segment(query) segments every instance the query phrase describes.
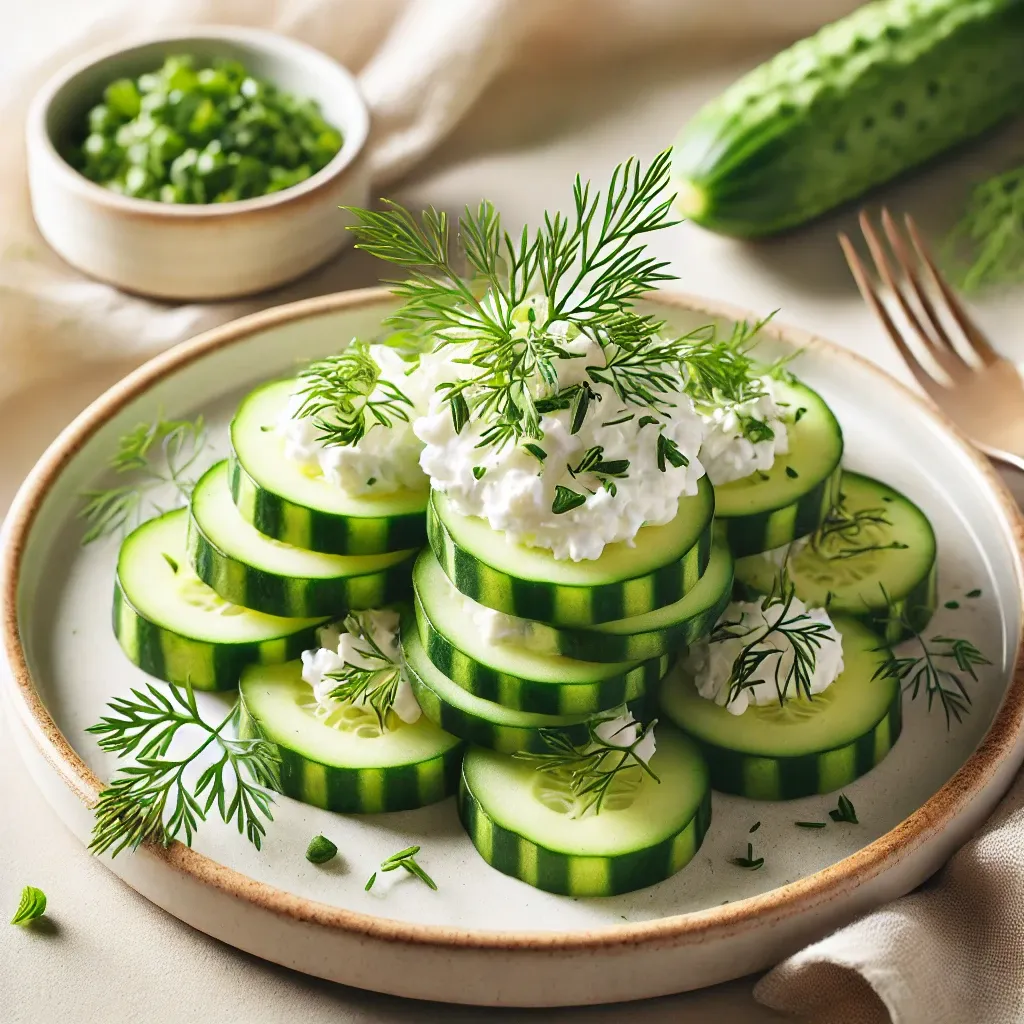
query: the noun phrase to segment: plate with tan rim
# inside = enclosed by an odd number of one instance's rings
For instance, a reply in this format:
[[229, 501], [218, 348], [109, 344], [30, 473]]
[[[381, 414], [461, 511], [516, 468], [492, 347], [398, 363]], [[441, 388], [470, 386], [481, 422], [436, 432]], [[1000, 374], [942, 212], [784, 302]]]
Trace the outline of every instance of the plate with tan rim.
[[[940, 416], [875, 366], [816, 337], [773, 323], [764, 331], [766, 354], [797, 353], [792, 368], [830, 403], [845, 431], [845, 465], [895, 484], [923, 507], [935, 526], [940, 550], [940, 605], [934, 630], [970, 637], [991, 660], [971, 689], [972, 713], [947, 732], [940, 710], [905, 699], [905, 731], [888, 759], [847, 790], [861, 822], [807, 832], [792, 823], [825, 816], [835, 796], [769, 804], [714, 794], [712, 828], [694, 861], [669, 881], [625, 896], [576, 900], [541, 892], [488, 868], [462, 832], [452, 799], [414, 812], [342, 817], [280, 797], [262, 853], [216, 822], [203, 825], [191, 850], [177, 842], [104, 861], [148, 899], [205, 933], [262, 957], [323, 978], [410, 997], [490, 1005], [566, 1005], [644, 998], [715, 983], [766, 967], [866, 910], [905, 893], [928, 877], [982, 821], [1005, 790], [1024, 755], [1024, 675], [1017, 671], [1022, 632], [1023, 530], [1017, 507], [986, 462]], [[354, 335], [374, 336], [391, 302], [386, 292], [369, 289], [288, 305], [220, 327], [153, 360], [106, 393], [61, 434], [32, 471], [16, 499], [4, 527], [5, 705], [20, 749], [46, 799], [81, 840], [88, 841], [93, 803], [115, 764], [85, 731], [111, 698], [147, 681], [123, 656], [110, 630], [109, 613], [117, 539], [82, 547], [78, 493], [97, 482], [118, 437], [141, 420], [204, 413], [215, 453], [225, 452], [228, 417], [246, 389], [337, 349]], [[382, 895], [364, 892], [365, 879], [383, 857], [414, 842], [440, 889], [434, 893], [411, 878]], [[744, 313], [681, 295], [661, 295], [656, 311], [680, 329]], [[305, 844], [319, 831], [336, 841], [341, 855], [324, 869], [304, 860]], [[730, 863], [751, 837], [766, 864], [757, 872]], [[212, 718], [225, 698], [199, 694]]]

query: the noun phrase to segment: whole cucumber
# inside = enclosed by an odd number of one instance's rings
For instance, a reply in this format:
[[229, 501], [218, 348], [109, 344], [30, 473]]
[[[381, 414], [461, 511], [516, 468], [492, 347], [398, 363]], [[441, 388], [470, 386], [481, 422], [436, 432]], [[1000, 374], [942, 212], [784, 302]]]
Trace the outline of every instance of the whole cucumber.
[[673, 169], [681, 214], [711, 230], [742, 237], [763, 236], [800, 224], [985, 130], [1024, 107], [1024, 0], [877, 0], [799, 42], [745, 76], [700, 111], [684, 129], [674, 146]]

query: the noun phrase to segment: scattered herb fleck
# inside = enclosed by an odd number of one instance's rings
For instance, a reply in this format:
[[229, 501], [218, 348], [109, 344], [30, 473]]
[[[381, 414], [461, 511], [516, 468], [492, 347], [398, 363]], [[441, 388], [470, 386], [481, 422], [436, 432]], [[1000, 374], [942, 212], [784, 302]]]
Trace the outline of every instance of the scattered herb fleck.
[[804, 407], [798, 407], [795, 412], [794, 419], [794, 423], [799, 423], [808, 410]]
[[837, 808], [829, 811], [830, 818], [835, 822], [842, 822], [847, 823], [860, 824], [853, 804], [845, 794], [841, 794], [838, 799], [838, 804]]
[[743, 868], [751, 870], [756, 870], [761, 868], [764, 863], [764, 857], [753, 858], [753, 847], [751, 843], [747, 843], [747, 853], [746, 857], [736, 857], [731, 859], [731, 863]]
[[[435, 882], [419, 864], [415, 858], [422, 848], [416, 844], [392, 855], [381, 862], [379, 870], [383, 872], [388, 872], [402, 868], [419, 879], [432, 890], [437, 891], [437, 886]], [[373, 886], [377, 877], [377, 872], [374, 872], [367, 881], [363, 891], [369, 891]]]
[[472, 470], [473, 475], [474, 479], [478, 480], [482, 479], [486, 472], [486, 467], [482, 466], [474, 466]]
[[951, 610], [957, 610], [960, 606], [959, 602], [955, 600], [950, 600], [945, 602], [944, 607]]
[[974, 589], [967, 592], [965, 596], [972, 599], [980, 597], [982, 593], [981, 589]]
[[748, 829], [749, 833], [754, 833], [759, 829], [761, 825], [761, 821], [757, 821]]
[[788, 478], [795, 479], [799, 477], [798, 471], [791, 466], [786, 466], [785, 471]]
[[808, 829], [821, 829], [825, 828], [827, 824], [826, 822], [812, 821], [796, 821], [795, 824], [798, 827]]
[[171, 569], [174, 574], [178, 573], [180, 567], [178, 562], [173, 557], [166, 553], [162, 552], [162, 556]]

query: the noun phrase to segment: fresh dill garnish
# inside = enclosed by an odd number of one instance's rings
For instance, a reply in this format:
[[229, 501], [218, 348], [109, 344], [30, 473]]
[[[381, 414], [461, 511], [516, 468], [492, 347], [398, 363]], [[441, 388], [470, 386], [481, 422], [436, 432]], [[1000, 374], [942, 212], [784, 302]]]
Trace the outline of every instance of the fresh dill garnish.
[[744, 857], [737, 857], [731, 858], [731, 863], [742, 868], [753, 870], [759, 869], [763, 866], [765, 861], [763, 856], [754, 859], [753, 843], [747, 843], [747, 855]]
[[351, 613], [343, 621], [344, 630], [357, 638], [362, 645], [355, 650], [366, 661], [372, 663], [367, 667], [345, 664], [341, 669], [323, 674], [325, 678], [338, 683], [328, 692], [327, 697], [346, 703], [361, 703], [369, 706], [375, 714], [381, 731], [385, 731], [387, 717], [394, 704], [402, 678], [402, 668], [400, 662], [383, 651], [376, 641], [358, 613]]
[[859, 822], [855, 808], [852, 802], [845, 794], [841, 794], [838, 799], [838, 804], [836, 808], [829, 811], [829, 816], [834, 822], [841, 823], [846, 823], [859, 824]]
[[109, 534], [133, 529], [145, 519], [148, 512], [155, 514], [169, 510], [151, 503], [152, 493], [159, 488], [172, 490], [174, 506], [187, 503], [196, 480], [190, 472], [205, 449], [206, 433], [203, 418], [166, 420], [159, 416], [151, 424], [141, 423], [119, 439], [117, 451], [107, 460], [107, 466], [119, 477], [130, 477], [130, 481], [105, 489], [91, 489], [80, 492], [86, 503], [78, 514], [89, 524], [82, 542], [87, 544]]
[[[943, 709], [948, 730], [953, 718], [960, 724], [964, 715], [970, 712], [971, 700], [964, 681], [965, 675], [977, 682], [976, 666], [992, 664], [973, 643], [963, 638], [955, 638], [936, 635], [927, 641], [892, 600], [887, 591], [881, 587], [891, 616], [895, 616], [911, 636], [905, 643], [915, 644], [918, 654], [899, 656], [887, 647], [878, 649], [885, 653], [885, 658], [873, 674], [873, 679], [892, 678], [900, 681], [903, 693], [909, 693], [913, 701], [922, 691], [926, 695], [928, 710], [937, 699]], [[946, 667], [951, 661], [956, 668]]]
[[309, 843], [305, 855], [306, 859], [311, 863], [319, 865], [329, 862], [337, 855], [338, 850], [337, 845], [321, 834], [313, 837]]
[[947, 238], [944, 253], [955, 281], [964, 292], [973, 293], [991, 285], [1020, 283], [1024, 278], [1024, 166], [996, 176], [979, 184], [973, 189], [962, 217]]
[[756, 821], [748, 830], [751, 834], [755, 832], [759, 829], [761, 825], [761, 821]]
[[408, 422], [413, 402], [395, 383], [382, 376], [381, 368], [365, 341], [355, 340], [339, 354], [312, 363], [299, 374], [296, 392], [303, 399], [296, 416], [311, 418], [322, 443], [329, 446], [350, 446], [358, 443], [373, 426], [391, 427], [396, 421]]
[[[234, 823], [258, 850], [266, 831], [263, 819], [272, 820], [270, 790], [280, 791], [279, 756], [276, 746], [263, 738], [243, 739], [224, 735], [225, 730], [237, 727], [241, 708], [238, 702], [216, 727], [208, 725], [200, 716], [191, 686], [162, 689], [150, 683], [144, 691], [133, 689], [131, 698], [116, 698], [107, 705], [112, 712], [86, 731], [100, 736], [99, 747], [120, 757], [134, 754], [134, 764], [121, 768], [99, 798], [89, 850], [97, 854], [109, 851], [113, 857], [125, 849], [135, 850], [143, 841], [156, 840], [167, 846], [181, 834], [190, 846], [194, 834], [215, 803], [223, 822]], [[200, 737], [184, 757], [167, 757], [172, 742], [183, 732], [200, 732]], [[200, 756], [211, 747], [216, 756], [190, 783], [191, 772], [200, 766]]]
[[45, 913], [47, 905], [47, 897], [41, 889], [33, 886], [25, 886], [22, 891], [18, 906], [10, 922], [13, 925], [24, 926], [41, 917]]
[[[737, 324], [730, 338], [722, 338], [713, 324], [678, 337], [662, 337], [666, 323], [633, 310], [634, 302], [662, 281], [673, 279], [665, 263], [647, 253], [646, 235], [673, 225], [669, 149], [656, 156], [645, 171], [633, 157], [616, 167], [603, 193], [576, 177], [572, 213], [545, 214], [541, 228], [514, 237], [503, 229], [498, 213], [488, 201], [464, 211], [457, 224], [457, 254], [447, 214], [429, 208], [419, 218], [389, 200], [381, 210], [354, 209], [356, 246], [407, 270], [409, 278], [391, 284], [403, 304], [388, 322], [435, 338], [439, 346], [462, 345], [457, 362], [467, 365], [465, 376], [438, 385], [457, 434], [472, 420], [480, 426], [480, 448], [542, 439], [541, 416], [556, 409], [569, 410], [570, 433], [577, 434], [602, 397], [596, 386], [609, 388], [621, 404], [670, 414], [673, 394], [682, 389], [703, 405], [744, 401], [765, 391], [748, 348], [761, 325]], [[603, 358], [583, 366], [585, 379], [560, 387], [558, 363], [584, 357], [572, 344], [583, 332], [600, 349]], [[660, 466], [687, 464], [659, 450]], [[598, 482], [614, 493], [608, 473]]]
[[829, 512], [821, 526], [809, 539], [809, 545], [815, 553], [827, 560], [843, 561], [872, 552], [907, 549], [907, 544], [896, 539], [885, 543], [880, 540], [879, 533], [893, 525], [886, 510], [881, 508], [863, 508], [851, 512], [842, 496]]
[[808, 829], [822, 829], [827, 826], [827, 822], [815, 821], [796, 821], [794, 824], [798, 827]]
[[[418, 878], [432, 890], [437, 891], [438, 887], [434, 881], [415, 859], [421, 848], [417, 844], [392, 855], [381, 862], [378, 871], [383, 872], [389, 872], [401, 868]], [[373, 872], [364, 887], [364, 891], [369, 891], [375, 883], [377, 878], [377, 872]]]
[[[587, 723], [588, 739], [581, 744], [575, 744], [558, 730], [540, 729], [540, 736], [550, 753], [515, 752], [512, 757], [533, 763], [537, 770], [555, 774], [568, 780], [570, 792], [578, 803], [572, 817], [582, 817], [589, 811], [599, 813], [611, 787], [622, 774], [638, 768], [656, 782], [660, 782], [640, 750], [651, 745], [648, 739], [657, 723], [655, 719], [640, 729], [631, 718], [607, 740], [598, 731], [606, 723], [618, 721], [622, 716], [620, 709], [590, 718]], [[610, 742], [627, 727], [636, 730], [635, 739], [627, 745]]]
[[[812, 698], [811, 679], [817, 660], [817, 653], [823, 642], [834, 642], [830, 634], [831, 624], [814, 619], [806, 612], [797, 612], [792, 609], [797, 594], [784, 568], [773, 583], [772, 591], [761, 599], [760, 607], [763, 614], [777, 607], [781, 609], [772, 624], [744, 626], [741, 619], [720, 621], [710, 635], [709, 643], [740, 639], [744, 642], [733, 664], [728, 683], [729, 689], [727, 705], [737, 698], [743, 690], [758, 685], [757, 673], [771, 659], [775, 659], [774, 682], [780, 706], [791, 696]], [[789, 667], [783, 670], [786, 652], [769, 642], [776, 638], [788, 640], [791, 655]]]

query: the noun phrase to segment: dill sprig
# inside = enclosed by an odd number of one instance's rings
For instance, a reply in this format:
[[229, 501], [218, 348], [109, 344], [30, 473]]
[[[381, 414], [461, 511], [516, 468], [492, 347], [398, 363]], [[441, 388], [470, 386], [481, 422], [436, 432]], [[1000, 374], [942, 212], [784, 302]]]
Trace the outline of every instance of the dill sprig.
[[888, 542], [880, 542], [877, 533], [893, 526], [885, 508], [865, 508], [851, 511], [841, 496], [817, 531], [809, 539], [809, 545], [816, 553], [827, 560], [846, 560], [868, 553], [889, 550], [905, 550], [909, 545], [895, 539]]
[[328, 697], [345, 703], [359, 703], [369, 705], [375, 714], [381, 731], [385, 730], [387, 716], [394, 704], [402, 678], [402, 667], [400, 661], [391, 657], [381, 649], [358, 614], [350, 614], [343, 621], [345, 631], [356, 637], [363, 644], [355, 651], [372, 664], [368, 668], [349, 664], [333, 672], [325, 673], [325, 678], [338, 682], [329, 692]]
[[171, 487], [175, 504], [185, 504], [189, 498], [196, 479], [191, 471], [205, 449], [206, 431], [202, 416], [192, 420], [176, 419], [166, 420], [159, 416], [151, 424], [141, 423], [120, 438], [116, 452], [107, 460], [107, 466], [119, 477], [131, 477], [130, 481], [107, 489], [91, 489], [80, 492], [86, 503], [78, 515], [89, 523], [82, 544], [87, 544], [111, 533], [132, 530], [142, 522], [150, 509], [154, 514], [169, 510], [152, 504], [150, 497], [154, 489]]
[[320, 435], [319, 440], [327, 446], [350, 446], [359, 442], [373, 426], [391, 427], [397, 421], [408, 422], [413, 402], [395, 383], [383, 377], [381, 368], [365, 341], [355, 340], [339, 354], [312, 363], [299, 374], [297, 394], [302, 396], [302, 403], [297, 412], [298, 417], [311, 418]]
[[[797, 594], [784, 568], [773, 583], [772, 591], [761, 599], [760, 608], [764, 614], [776, 606], [781, 608], [773, 624], [744, 626], [741, 619], [720, 621], [710, 635], [709, 642], [714, 643], [737, 639], [745, 641], [734, 662], [728, 682], [729, 690], [726, 705], [736, 699], [743, 690], [757, 686], [762, 681], [755, 676], [768, 661], [775, 659], [773, 680], [780, 705], [792, 695], [812, 699], [811, 680], [817, 661], [817, 654], [823, 642], [834, 642], [829, 633], [831, 624], [813, 619], [807, 612], [797, 612], [792, 608]], [[775, 646], [770, 641], [776, 638], [788, 640], [791, 657], [789, 667], [783, 671], [786, 651]]]
[[[438, 887], [434, 881], [416, 860], [416, 856], [422, 848], [416, 845], [398, 852], [382, 861], [378, 870], [385, 873], [401, 868], [418, 878], [432, 890], [437, 891]], [[373, 872], [364, 887], [364, 891], [369, 891], [375, 883], [377, 878], [377, 872]]]
[[[120, 757], [134, 755], [133, 764], [120, 768], [110, 785], [100, 793], [89, 851], [97, 854], [109, 851], [112, 856], [152, 839], [167, 846], [180, 835], [189, 846], [197, 829], [215, 805], [223, 822], [233, 823], [258, 850], [266, 831], [263, 819], [272, 820], [270, 790], [280, 791], [279, 756], [276, 746], [263, 738], [243, 739], [224, 735], [226, 729], [237, 727], [241, 707], [238, 702], [216, 727], [208, 725], [201, 717], [190, 685], [180, 688], [171, 683], [166, 692], [150, 683], [144, 692], [133, 688], [131, 698], [116, 698], [107, 705], [112, 712], [86, 731], [100, 736], [99, 747]], [[167, 756], [172, 742], [183, 730], [200, 731], [200, 737], [187, 755], [177, 758]], [[198, 758], [211, 747], [215, 757], [192, 782], [187, 778], [200, 763]]]
[[1024, 281], [1024, 166], [996, 176], [979, 184], [973, 189], [962, 217], [947, 238], [945, 245], [945, 256], [952, 269], [955, 281], [964, 292], [973, 293], [991, 285], [1014, 284]]
[[976, 666], [992, 664], [975, 645], [967, 639], [935, 635], [928, 642], [915, 627], [904, 610], [899, 609], [884, 587], [880, 585], [891, 617], [895, 617], [910, 635], [906, 643], [913, 644], [918, 653], [901, 657], [888, 647], [878, 648], [887, 656], [874, 673], [873, 678], [893, 678], [900, 682], [903, 693], [909, 693], [912, 701], [924, 692], [929, 712], [937, 699], [943, 710], [948, 730], [953, 718], [960, 724], [964, 715], [969, 713], [972, 702], [964, 680], [964, 675], [977, 682]]
[[[541, 753], [515, 752], [512, 757], [534, 763], [537, 770], [559, 775], [567, 779], [570, 791], [578, 805], [573, 817], [582, 817], [589, 811], [599, 813], [612, 786], [623, 773], [638, 768], [657, 783], [661, 781], [638, 751], [657, 723], [656, 719], [641, 728], [633, 742], [627, 745], [615, 744], [601, 737], [597, 730], [600, 725], [621, 717], [618, 711], [593, 717], [587, 722], [588, 738], [583, 744], [574, 744], [560, 731], [541, 728], [540, 735], [550, 752]], [[634, 727], [636, 723], [631, 720], [622, 729]]]

